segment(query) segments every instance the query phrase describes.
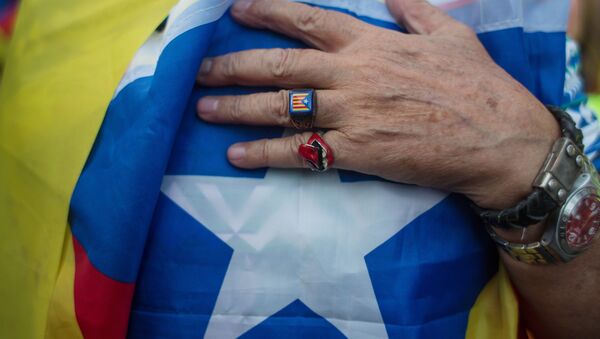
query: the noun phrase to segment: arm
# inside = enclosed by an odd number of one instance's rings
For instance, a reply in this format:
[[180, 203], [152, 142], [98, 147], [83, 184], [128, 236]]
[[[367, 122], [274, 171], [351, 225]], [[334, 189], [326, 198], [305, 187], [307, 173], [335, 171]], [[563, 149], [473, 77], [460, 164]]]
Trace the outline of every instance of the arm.
[[[540, 102], [492, 60], [471, 30], [422, 0], [402, 0], [388, 1], [391, 12], [413, 35], [376, 28], [342, 14], [282, 1], [255, 0], [236, 3], [231, 12], [235, 19], [246, 25], [274, 30], [302, 40], [315, 49], [257, 50], [234, 53], [204, 61], [197, 80], [206, 86], [245, 85], [291, 88], [318, 88], [318, 110], [314, 126], [328, 130], [323, 137], [333, 150], [337, 167], [375, 175], [394, 181], [438, 188], [464, 194], [481, 207], [500, 209], [511, 206], [528, 194], [533, 181], [553, 143], [561, 135], [556, 121]], [[573, 334], [573, 318], [582, 334], [598, 332], [600, 323], [586, 319], [595, 296], [600, 296], [600, 271], [592, 269], [588, 261], [599, 261], [596, 248], [571, 264], [552, 267], [538, 267], [519, 264], [503, 257], [512, 278], [523, 299], [528, 325], [540, 334]], [[198, 103], [199, 116], [205, 120], [218, 123], [238, 123], [292, 127], [287, 111], [287, 91], [227, 97], [206, 97]], [[305, 165], [295, 152], [306, 141], [311, 133], [300, 133], [290, 137], [257, 141], [233, 145], [228, 151], [229, 161], [242, 168], [273, 167], [301, 167]], [[590, 288], [580, 302], [570, 302], [567, 292], [578, 293], [571, 287], [576, 283]], [[580, 281], [569, 278], [574, 271]]]
[[[529, 265], [513, 260], [505, 251], [500, 251], [500, 256], [519, 295], [521, 303], [521, 316], [527, 326], [537, 338], [592, 338], [600, 334], [600, 325], [598, 321], [600, 317], [600, 309], [598, 305], [600, 301], [600, 245], [597, 241], [591, 248], [574, 260], [567, 264], [551, 265]], [[515, 242], [532, 242], [540, 239], [544, 225], [536, 225], [527, 231], [526, 239], [521, 241], [521, 231], [502, 232], [507, 240]]]

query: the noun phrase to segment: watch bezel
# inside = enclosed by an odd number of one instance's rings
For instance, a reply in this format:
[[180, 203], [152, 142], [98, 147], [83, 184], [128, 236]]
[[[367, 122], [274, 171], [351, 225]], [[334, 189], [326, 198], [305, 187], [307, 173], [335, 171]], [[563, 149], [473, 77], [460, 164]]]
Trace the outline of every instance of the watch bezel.
[[[592, 195], [600, 196], [600, 186], [595, 169], [590, 166], [586, 166], [587, 170], [582, 173], [573, 185], [574, 189], [558, 212], [558, 215], [551, 218], [555, 220], [555, 227], [550, 227], [547, 232], [543, 237], [542, 242], [545, 245], [549, 245], [554, 248], [563, 259], [570, 260], [586, 250], [588, 246], [576, 249], [571, 247], [567, 240], [567, 225], [577, 206], [581, 200], [587, 196]], [[550, 245], [554, 242], [554, 246]]]

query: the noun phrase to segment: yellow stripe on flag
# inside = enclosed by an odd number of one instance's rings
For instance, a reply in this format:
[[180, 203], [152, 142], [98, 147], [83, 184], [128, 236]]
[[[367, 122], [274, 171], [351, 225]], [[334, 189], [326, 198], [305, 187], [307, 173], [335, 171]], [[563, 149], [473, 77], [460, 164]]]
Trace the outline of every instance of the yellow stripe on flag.
[[470, 311], [466, 335], [466, 339], [477, 339], [481, 338], [490, 339], [516, 339], [518, 334], [518, 321], [519, 317], [518, 304], [512, 285], [504, 267], [501, 263], [499, 270], [495, 277], [491, 279], [479, 295], [474, 306]]
[[[12, 41], [7, 50], [5, 69], [0, 87], [0, 235], [0, 331], [0, 338], [43, 338], [47, 328], [65, 328], [62, 334], [51, 331], [57, 337], [68, 338], [75, 332], [64, 322], [73, 321], [73, 311], [67, 311], [65, 307], [73, 307], [71, 299], [64, 299], [72, 293], [72, 265], [64, 262], [71, 260], [67, 216], [70, 196], [96, 135], [113, 92], [133, 55], [158, 24], [163, 20], [176, 0], [31, 0], [22, 2]], [[49, 309], [53, 312], [49, 319]]]
[[71, 232], [67, 231], [66, 233], [62, 255], [59, 268], [59, 273], [57, 279], [48, 314], [48, 321], [46, 335], [46, 339], [60, 339], [67, 338], [71, 339], [78, 338], [83, 338], [82, 334], [76, 320], [74, 305], [74, 287], [75, 265], [75, 258]]

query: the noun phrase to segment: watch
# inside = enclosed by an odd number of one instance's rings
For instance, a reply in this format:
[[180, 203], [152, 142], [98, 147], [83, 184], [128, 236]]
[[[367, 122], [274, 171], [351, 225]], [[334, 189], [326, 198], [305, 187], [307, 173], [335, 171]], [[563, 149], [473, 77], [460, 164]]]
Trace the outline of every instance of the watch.
[[[473, 207], [486, 224], [491, 224], [498, 228], [513, 229], [515, 228], [520, 229], [539, 223], [546, 219], [550, 213], [556, 209], [561, 202], [563, 202], [567, 192], [564, 186], [573, 182], [572, 176], [568, 178], [564, 177], [567, 173], [561, 168], [557, 168], [551, 175], [557, 175], [561, 177], [555, 181], [562, 186], [555, 190], [549, 190], [539, 186], [539, 182], [534, 183], [532, 192], [523, 200], [514, 206], [503, 210], [497, 210], [485, 209], [474, 206]], [[573, 142], [575, 149], [584, 150], [582, 132], [576, 126], [569, 114], [557, 107], [553, 106], [546, 106], [549, 111], [556, 118], [560, 125], [563, 137], [569, 139]], [[550, 157], [557, 152], [551, 152], [545, 162], [551, 161]], [[547, 167], [546, 164], [542, 168], [542, 172]], [[574, 152], [570, 148], [569, 152]]]
[[[582, 152], [581, 134], [569, 117], [570, 124], [562, 120], [567, 113], [555, 107], [548, 107], [561, 124], [563, 136], [555, 142], [551, 150], [533, 184], [533, 191], [526, 199], [510, 209], [499, 211], [479, 210], [487, 230], [496, 244], [516, 260], [533, 264], [543, 264], [567, 262], [581, 254], [600, 234], [600, 180], [594, 166]], [[529, 244], [512, 243], [502, 239], [493, 228], [524, 228], [531, 224], [545, 222], [546, 228], [540, 240]], [[569, 133], [564, 132], [568, 129]]]
[[501, 238], [493, 229], [494, 224], [486, 223], [486, 228], [494, 242], [516, 260], [532, 264], [544, 264], [568, 262], [576, 257], [589, 247], [594, 240], [600, 235], [600, 182], [595, 167], [568, 138], [561, 138], [555, 143], [552, 151], [534, 184], [541, 188], [556, 200], [557, 206], [545, 220], [546, 229], [539, 241], [527, 244], [511, 243]]

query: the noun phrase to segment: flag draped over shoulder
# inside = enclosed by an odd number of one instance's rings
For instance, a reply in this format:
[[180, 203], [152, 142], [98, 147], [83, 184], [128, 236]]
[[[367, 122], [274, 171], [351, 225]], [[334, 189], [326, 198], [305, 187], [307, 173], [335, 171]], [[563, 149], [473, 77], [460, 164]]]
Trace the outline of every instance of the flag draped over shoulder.
[[[224, 152], [232, 142], [283, 135], [282, 128], [210, 125], [195, 119], [195, 103], [203, 95], [239, 94], [267, 90], [236, 87], [206, 89], [195, 87], [195, 76], [202, 58], [251, 48], [304, 47], [301, 43], [273, 33], [245, 28], [235, 23], [226, 11], [231, 1], [215, 0], [168, 2], [117, 1], [91, 2], [71, 0], [60, 6], [34, 1], [24, 4], [0, 95], [0, 173], [2, 229], [10, 236], [0, 240], [0, 269], [13, 274], [2, 283], [1, 296], [11, 307], [0, 307], [3, 335], [94, 338], [139, 337], [349, 337], [354, 338], [411, 337], [517, 337], [517, 303], [503, 269], [498, 272], [495, 250], [464, 198], [435, 190], [395, 184], [344, 170], [324, 174], [266, 169], [247, 172], [230, 166]], [[436, 1], [432, 1], [475, 29], [493, 58], [545, 103], [562, 104], [565, 72], [565, 29], [567, 1]], [[312, 0], [307, 2], [347, 13], [372, 24], [398, 30], [381, 1]], [[168, 12], [170, 17], [164, 30], [150, 34]], [[593, 130], [587, 141], [596, 142]]]
[[50, 299], [53, 293], [62, 293], [58, 312], [67, 313], [72, 309], [72, 291], [56, 291], [57, 282], [74, 279], [63, 275], [75, 263], [64, 261], [60, 267], [61, 256], [68, 254], [71, 246], [67, 217], [70, 196], [93, 143], [111, 97], [134, 53], [167, 14], [175, 1], [104, 0], [100, 1], [74, 0], [47, 1], [43, 0], [31, 0], [22, 3], [11, 43], [9, 48], [0, 91], [0, 235], [0, 270], [2, 274], [0, 281], [0, 338], [42, 338], [47, 329]]

